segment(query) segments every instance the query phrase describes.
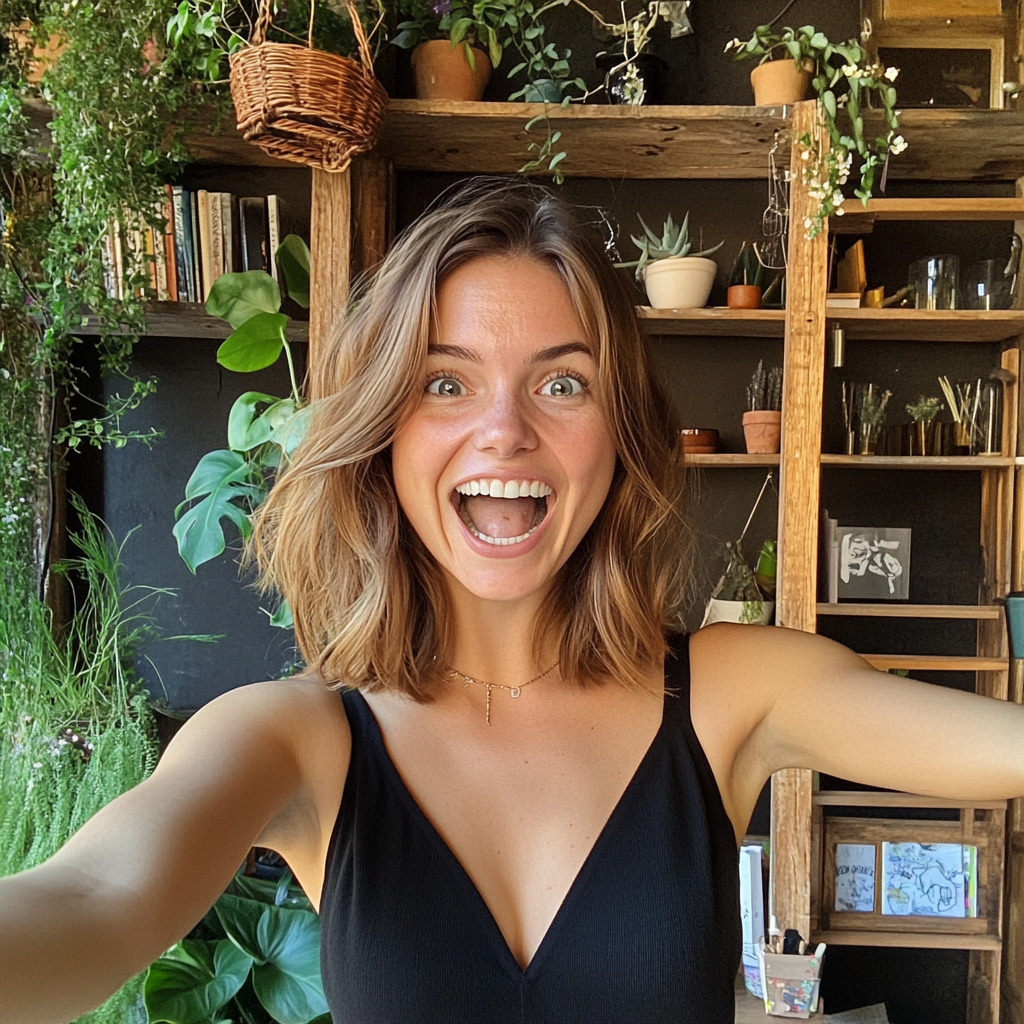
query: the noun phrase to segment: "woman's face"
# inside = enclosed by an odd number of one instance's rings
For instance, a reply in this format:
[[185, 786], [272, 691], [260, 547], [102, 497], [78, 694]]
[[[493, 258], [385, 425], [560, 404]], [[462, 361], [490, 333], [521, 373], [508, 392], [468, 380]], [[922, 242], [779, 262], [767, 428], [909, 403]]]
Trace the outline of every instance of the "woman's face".
[[477, 258], [454, 272], [439, 288], [436, 325], [430, 339], [420, 402], [394, 438], [391, 460], [398, 499], [413, 528], [449, 578], [480, 598], [509, 602], [542, 592], [591, 526], [607, 496], [616, 463], [615, 448], [598, 393], [596, 353], [576, 315], [567, 288], [556, 271], [533, 258], [498, 256]]

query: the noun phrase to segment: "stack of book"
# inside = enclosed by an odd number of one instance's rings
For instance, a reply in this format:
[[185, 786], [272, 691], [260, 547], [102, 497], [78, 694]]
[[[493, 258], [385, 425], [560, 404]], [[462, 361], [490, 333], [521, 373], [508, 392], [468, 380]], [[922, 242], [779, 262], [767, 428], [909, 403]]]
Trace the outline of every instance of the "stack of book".
[[166, 185], [166, 199], [157, 206], [155, 220], [164, 224], [163, 231], [139, 220], [132, 228], [114, 221], [104, 242], [105, 282], [107, 293], [111, 298], [123, 298], [128, 287], [124, 274], [125, 246], [146, 256], [152, 294], [160, 301], [205, 302], [215, 281], [222, 273], [255, 270], [269, 271], [277, 281], [279, 268], [270, 255], [276, 251], [285, 233], [282, 229], [282, 202], [279, 196], [240, 197], [227, 192], [189, 190], [177, 185]]

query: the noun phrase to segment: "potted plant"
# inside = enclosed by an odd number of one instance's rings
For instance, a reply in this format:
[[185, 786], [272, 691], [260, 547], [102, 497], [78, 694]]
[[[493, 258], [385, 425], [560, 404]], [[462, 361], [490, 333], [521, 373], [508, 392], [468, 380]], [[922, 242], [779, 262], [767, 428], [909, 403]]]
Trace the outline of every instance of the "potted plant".
[[[184, 500], [175, 509], [174, 535], [180, 556], [194, 574], [198, 566], [220, 555], [225, 549], [224, 521], [233, 523], [244, 539], [251, 532], [250, 517], [264, 500], [277, 470], [299, 444], [308, 424], [310, 409], [301, 396], [286, 332], [288, 317], [280, 312], [281, 294], [277, 282], [263, 270], [222, 274], [214, 284], [205, 307], [210, 314], [223, 318], [235, 329], [216, 352], [219, 365], [236, 372], [251, 372], [267, 368], [285, 354], [293, 391], [286, 399], [259, 392], [245, 392], [234, 403], [228, 417], [228, 449], [209, 452], [201, 458], [186, 484]], [[288, 235], [275, 255], [284, 275], [289, 296], [305, 309], [309, 307], [309, 251], [300, 237]], [[287, 602], [282, 601], [271, 617], [271, 624], [287, 628], [293, 624]]]
[[944, 407], [939, 398], [920, 396], [917, 401], [906, 405], [906, 411], [911, 416], [910, 455], [940, 455], [941, 438], [937, 436], [935, 417]]
[[[866, 48], [854, 39], [835, 45], [811, 26], [774, 32], [770, 24], [758, 26], [749, 40], [732, 39], [725, 52], [734, 51], [734, 60], [762, 58], [756, 71], [778, 64], [811, 68], [810, 85], [820, 102], [822, 124], [829, 137], [828, 152], [809, 134], [797, 140], [806, 150], [804, 177], [809, 192], [820, 204], [814, 215], [806, 219], [804, 226], [808, 239], [822, 232], [827, 216], [842, 214], [843, 194], [840, 187], [848, 180], [855, 153], [860, 161], [860, 184], [853, 191], [865, 204], [872, 192], [878, 167], [886, 163], [890, 154], [900, 154], [908, 145], [898, 133], [897, 95], [893, 84], [899, 73], [896, 67], [886, 67], [871, 59]], [[885, 133], [872, 139], [866, 138], [862, 109], [870, 102], [877, 104], [885, 119]], [[839, 124], [839, 109], [846, 108], [842, 128]], [[776, 104], [804, 98], [806, 93], [789, 100], [773, 100]], [[755, 92], [756, 103], [763, 103], [763, 97]]]
[[692, 308], [705, 306], [717, 271], [717, 264], [707, 257], [719, 249], [724, 242], [691, 254], [692, 244], [689, 237], [689, 212], [680, 225], [676, 225], [670, 213], [664, 223], [661, 237], [657, 236], [638, 215], [645, 234], [630, 237], [640, 251], [640, 257], [635, 261], [617, 264], [620, 268], [635, 268], [636, 278], [644, 283], [651, 306], [655, 308]]
[[745, 41], [735, 38], [726, 45], [726, 53], [735, 49], [734, 60], [761, 58], [750, 75], [755, 105], [764, 106], [793, 104], [807, 98], [820, 56], [828, 43], [827, 37], [809, 25], [798, 29], [784, 28], [777, 34], [768, 23], [757, 27], [749, 40]]
[[503, 53], [502, 36], [519, 24], [516, 4], [482, 0], [473, 3], [463, 0], [401, 0], [398, 12], [409, 16], [397, 25], [397, 33], [391, 41], [401, 48], [413, 50], [412, 59], [417, 99], [481, 100], [492, 70], [500, 64]]
[[733, 267], [727, 293], [727, 304], [728, 308], [749, 309], [757, 309], [761, 306], [764, 269], [752, 244], [744, 241]]
[[782, 367], [774, 367], [766, 373], [763, 364], [763, 360], [759, 360], [758, 366], [747, 389], [748, 411], [743, 414], [742, 422], [747, 452], [751, 454], [761, 454], [778, 453], [780, 449], [781, 425]]

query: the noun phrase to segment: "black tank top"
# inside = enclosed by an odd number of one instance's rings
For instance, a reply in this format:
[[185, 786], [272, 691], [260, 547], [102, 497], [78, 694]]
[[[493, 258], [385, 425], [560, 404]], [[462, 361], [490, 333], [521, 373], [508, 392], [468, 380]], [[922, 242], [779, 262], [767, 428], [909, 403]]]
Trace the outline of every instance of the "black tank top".
[[666, 662], [666, 694], [661, 726], [579, 872], [526, 971], [521, 970], [475, 885], [411, 796], [390, 759], [370, 708], [357, 690], [342, 695], [352, 734], [351, 762], [327, 858], [320, 912], [322, 979], [334, 1024], [574, 1024], [678, 1022], [688, 1024], [734, 1024], [734, 981], [740, 958], [737, 847], [715, 780], [689, 718], [689, 651], [684, 639]]

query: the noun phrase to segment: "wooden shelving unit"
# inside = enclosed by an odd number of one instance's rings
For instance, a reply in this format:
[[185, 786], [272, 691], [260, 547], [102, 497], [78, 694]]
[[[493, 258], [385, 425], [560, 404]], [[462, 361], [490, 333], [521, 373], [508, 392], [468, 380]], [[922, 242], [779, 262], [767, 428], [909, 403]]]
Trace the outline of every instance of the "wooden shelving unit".
[[[203, 305], [198, 303], [168, 302], [151, 302], [146, 306], [146, 336], [152, 337], [222, 340], [231, 335], [232, 329], [225, 320], [207, 314]], [[308, 342], [308, 324], [301, 321], [292, 321], [286, 331], [286, 336], [290, 342]], [[99, 333], [99, 326], [95, 317], [88, 317], [76, 333], [83, 335], [95, 335]]]
[[931, 618], [938, 619], [994, 620], [1001, 619], [1004, 613], [999, 605], [941, 605], [885, 603], [832, 603], [818, 602], [817, 607], [817, 616], [857, 617]]
[[[1010, 558], [1010, 522], [1016, 491], [1024, 500], [1024, 482], [1011, 412], [1002, 455], [991, 459], [851, 457], [821, 454], [823, 350], [827, 322], [842, 322], [850, 340], [1005, 343], [1016, 356], [1024, 329], [1024, 311], [986, 313], [826, 309], [828, 239], [805, 240], [800, 224], [813, 210], [800, 182], [798, 154], [794, 155], [787, 311], [641, 311], [645, 330], [660, 335], [782, 339], [784, 344], [783, 450], [780, 456], [711, 455], [689, 457], [701, 469], [779, 465], [781, 544], [776, 614], [780, 625], [814, 632], [819, 614], [907, 615], [978, 620], [978, 650], [974, 657], [868, 655], [878, 667], [976, 671], [979, 691], [995, 697], [1024, 690], [1024, 680], [1008, 673], [1000, 617], [988, 609], [1011, 586], [1024, 587], [1024, 552]], [[819, 604], [815, 590], [821, 467], [980, 471], [987, 574], [976, 606], [901, 607], [900, 611], [843, 610]], [[350, 270], [359, 270], [387, 247], [394, 171], [510, 173], [527, 160], [526, 119], [544, 111], [537, 105], [392, 101], [377, 151], [340, 176], [313, 171], [311, 362], [346, 300]], [[816, 106], [809, 102], [792, 108], [579, 106], [548, 111], [569, 155], [562, 167], [568, 176], [611, 178], [762, 179], [768, 147], [778, 127], [789, 127], [791, 138], [815, 129]], [[824, 802], [814, 803], [811, 772], [787, 769], [773, 778], [772, 903], [780, 919], [817, 939], [842, 944], [959, 948], [971, 950], [970, 1024], [994, 1024], [998, 1020], [1002, 921], [992, 900], [1001, 889], [1001, 861], [995, 862], [1004, 812], [995, 808], [961, 808], [961, 829], [974, 828], [975, 815], [989, 815], [979, 833], [987, 844], [992, 883], [984, 920], [947, 934], [906, 920], [857, 928], [831, 927], [820, 905]], [[900, 126], [911, 147], [889, 169], [892, 178], [967, 182], [1008, 181], [1024, 176], [1024, 112], [908, 109]], [[838, 227], [868, 231], [876, 221], [907, 215], [919, 219], [1024, 220], [1024, 201], [1019, 199], [932, 205], [874, 204], [861, 214], [852, 200]], [[235, 139], [213, 138], [198, 129], [189, 140], [195, 155], [224, 164], [280, 165]], [[1024, 815], [1017, 810], [1016, 836], [1006, 846], [1024, 870]], [[868, 111], [866, 132], [875, 132], [875, 115]], [[1014, 926], [1024, 933], [1024, 915]]]
[[1017, 464], [1014, 456], [911, 456], [853, 455], [822, 453], [820, 457], [821, 465], [859, 469], [971, 471], [985, 472], [1012, 468]]

